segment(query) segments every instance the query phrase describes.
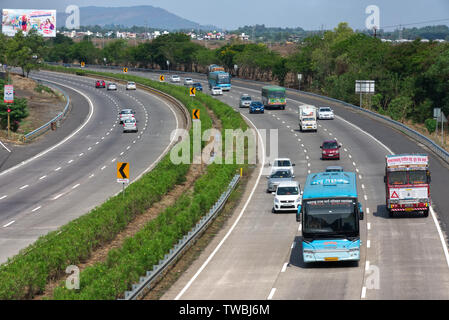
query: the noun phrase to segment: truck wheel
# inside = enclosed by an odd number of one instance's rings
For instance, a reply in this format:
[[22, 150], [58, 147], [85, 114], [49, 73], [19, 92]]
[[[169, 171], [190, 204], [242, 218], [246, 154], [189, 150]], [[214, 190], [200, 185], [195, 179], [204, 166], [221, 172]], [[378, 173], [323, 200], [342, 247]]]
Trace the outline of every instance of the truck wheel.
[[429, 209], [428, 209], [424, 211], [424, 217], [428, 217], [429, 213]]

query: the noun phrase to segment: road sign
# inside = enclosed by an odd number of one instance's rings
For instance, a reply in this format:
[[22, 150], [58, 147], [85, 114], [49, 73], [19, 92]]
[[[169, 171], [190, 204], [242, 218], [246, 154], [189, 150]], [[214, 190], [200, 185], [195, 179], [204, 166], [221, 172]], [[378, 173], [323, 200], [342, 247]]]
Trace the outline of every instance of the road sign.
[[437, 119], [439, 119], [441, 116], [441, 108], [434, 108], [433, 111], [433, 117]]
[[13, 85], [4, 85], [4, 102], [7, 103], [13, 103], [14, 101], [14, 90]]
[[120, 183], [129, 183], [129, 163], [122, 162], [118, 162], [117, 165], [117, 182]]
[[128, 68], [126, 67], [124, 67], [123, 70], [124, 73], [127, 73], [128, 72]]
[[371, 80], [356, 80], [355, 88], [355, 92], [358, 93], [369, 93], [374, 94], [375, 92], [375, 81]]
[[196, 120], [200, 120], [200, 109], [193, 109], [192, 112], [192, 119]]
[[165, 79], [163, 75], [159, 75], [161, 76], [159, 78], [160, 82], [164, 82], [164, 78]]
[[196, 95], [196, 88], [195, 87], [191, 87], [190, 90], [190, 96], [192, 97]]
[[81, 67], [85, 67], [85, 62], [81, 62]]

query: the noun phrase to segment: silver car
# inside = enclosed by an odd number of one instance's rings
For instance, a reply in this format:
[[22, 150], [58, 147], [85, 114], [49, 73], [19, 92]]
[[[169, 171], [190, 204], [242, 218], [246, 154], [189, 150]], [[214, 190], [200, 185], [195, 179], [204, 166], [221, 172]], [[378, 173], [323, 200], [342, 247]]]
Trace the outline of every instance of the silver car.
[[241, 94], [239, 105], [240, 108], [247, 107], [249, 107], [252, 101], [252, 97], [247, 94], [243, 94], [242, 96]]
[[192, 85], [193, 83], [193, 79], [191, 78], [185, 78], [184, 83], [184, 85], [188, 86], [186, 85]]
[[268, 181], [267, 184], [267, 191], [268, 193], [276, 191], [277, 188], [280, 183], [286, 181], [293, 181], [294, 176], [289, 169], [282, 169], [278, 170], [270, 175], [271, 176], [267, 176]]
[[125, 119], [123, 122], [123, 132], [138, 132], [137, 123], [136, 119], [134, 118], [128, 118], [130, 119]]
[[107, 87], [107, 90], [117, 90], [117, 85], [114, 83], [109, 83]]

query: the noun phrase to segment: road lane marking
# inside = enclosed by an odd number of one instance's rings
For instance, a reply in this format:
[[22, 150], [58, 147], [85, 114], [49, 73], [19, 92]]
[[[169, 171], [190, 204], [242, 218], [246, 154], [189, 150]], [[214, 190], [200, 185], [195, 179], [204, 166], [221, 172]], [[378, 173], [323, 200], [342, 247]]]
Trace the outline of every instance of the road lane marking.
[[370, 248], [370, 244], [371, 244], [370, 240], [367, 240], [367, 248]]
[[368, 200], [367, 195], [364, 195], [364, 199], [367, 200]]
[[55, 200], [56, 200], [65, 194], [62, 193], [60, 194], [59, 194], [52, 199]]
[[8, 223], [3, 226], [5, 228], [13, 224], [15, 221], [14, 220]]
[[72, 189], [74, 189], [80, 186], [80, 184], [77, 184], [73, 186]]
[[35, 208], [31, 211], [34, 212], [40, 209], [42, 207], [40, 206], [39, 206]]
[[369, 270], [370, 264], [369, 260], [367, 260], [365, 266], [365, 271], [368, 271]]
[[370, 230], [371, 228], [371, 223], [367, 223], [367, 230]]
[[29, 185], [25, 185], [19, 188], [21, 190], [28, 188], [26, 187], [29, 187]]
[[282, 268], [281, 272], [285, 272], [288, 265], [287, 261], [286, 264], [285, 262]]
[[41, 177], [38, 179], [40, 180], [44, 179], [48, 176], [45, 175]]
[[366, 289], [365, 285], [362, 289], [361, 298], [364, 299], [366, 298]]
[[105, 166], [104, 166], [100, 169], [103, 170], [107, 167]]
[[69, 164], [73, 162], [73, 160], [69, 160], [68, 163]]
[[272, 288], [267, 299], [267, 300], [271, 300], [273, 298], [275, 291], [276, 293], [276, 288]]
[[235, 228], [238, 223], [243, 215], [252, 198], [253, 194], [255, 193], [256, 189], [259, 184], [265, 165], [265, 148], [262, 137], [259, 131], [252, 121], [249, 118], [242, 114], [243, 117], [256, 129], [260, 143], [262, 157], [262, 161], [258, 176], [252, 190], [245, 203], [237, 218], [231, 227], [226, 234], [206, 260], [201, 266], [195, 274], [183, 288], [174, 300], [179, 300], [181, 296], [185, 293], [191, 285], [212, 259], [218, 251]]
[[54, 171], [58, 171], [62, 168], [60, 167], [59, 167], [54, 170]]
[[7, 196], [8, 195], [3, 195], [5, 196], [0, 197], [0, 200], [2, 200], [6, 198]]

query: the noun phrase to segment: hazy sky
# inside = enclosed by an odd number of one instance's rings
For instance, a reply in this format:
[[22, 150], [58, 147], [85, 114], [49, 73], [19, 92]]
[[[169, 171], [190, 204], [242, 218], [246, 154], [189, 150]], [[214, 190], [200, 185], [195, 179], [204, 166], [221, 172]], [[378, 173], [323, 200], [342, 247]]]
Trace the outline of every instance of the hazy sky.
[[80, 6], [117, 6], [150, 5], [163, 8], [182, 17], [204, 25], [211, 24], [227, 29], [233, 29], [245, 25], [264, 24], [268, 26], [293, 27], [302, 27], [306, 29], [334, 28], [339, 22], [348, 21], [351, 27], [360, 29], [364, 28], [366, 19], [365, 8], [369, 5], [377, 5], [380, 9], [380, 26], [390, 26], [442, 19], [448, 19], [442, 22], [428, 23], [413, 26], [417, 27], [434, 24], [449, 24], [449, 0], [223, 0], [222, 2], [213, 0], [86, 0], [0, 0], [0, 8], [56, 9], [64, 11], [67, 5], [74, 4]]

